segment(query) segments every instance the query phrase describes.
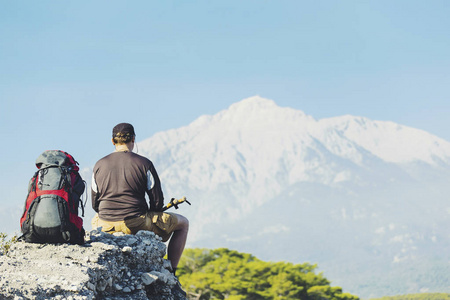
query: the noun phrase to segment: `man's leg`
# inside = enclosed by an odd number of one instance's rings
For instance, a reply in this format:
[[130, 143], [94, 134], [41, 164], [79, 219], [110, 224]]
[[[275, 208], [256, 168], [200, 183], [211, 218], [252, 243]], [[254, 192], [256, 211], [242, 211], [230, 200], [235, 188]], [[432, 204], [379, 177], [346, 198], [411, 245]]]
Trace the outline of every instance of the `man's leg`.
[[175, 272], [186, 244], [187, 237], [189, 228], [189, 222], [187, 218], [181, 215], [176, 214], [178, 221], [172, 236], [169, 242], [168, 247], [168, 258], [171, 263], [173, 271]]

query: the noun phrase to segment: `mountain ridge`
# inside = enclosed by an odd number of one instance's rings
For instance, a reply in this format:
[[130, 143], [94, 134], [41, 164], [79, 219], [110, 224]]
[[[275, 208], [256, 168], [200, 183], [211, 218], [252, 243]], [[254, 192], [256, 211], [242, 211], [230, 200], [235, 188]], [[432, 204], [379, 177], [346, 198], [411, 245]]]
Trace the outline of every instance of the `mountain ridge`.
[[[372, 156], [389, 163], [401, 164], [415, 162], [422, 162], [435, 167], [443, 164], [448, 165], [450, 161], [450, 143], [419, 130], [385, 121], [372, 121], [366, 118], [346, 116], [316, 120], [300, 111], [278, 107], [274, 101], [258, 97], [252, 97], [243, 100], [212, 116], [202, 116], [187, 126], [161, 133], [143, 141], [138, 144], [146, 156], [158, 158], [168, 147], [171, 155], [166, 155], [162, 160], [164, 170], [171, 169], [174, 163], [193, 169], [183, 157], [183, 151], [191, 153], [191, 157], [195, 162], [194, 172], [204, 173], [210, 171], [208, 164], [218, 161], [225, 165], [219, 170], [228, 169], [217, 176], [209, 172], [208, 177], [214, 179], [210, 184], [215, 185], [233, 178], [250, 180], [258, 175], [246, 173], [244, 169], [250, 164], [256, 169], [261, 160], [270, 165], [272, 157], [283, 158], [285, 154], [291, 156], [290, 161], [306, 161], [305, 156], [314, 152], [322, 153], [326, 152], [359, 165], [363, 165], [363, 156], [368, 157]], [[290, 173], [304, 174], [308, 166], [297, 164]], [[271, 170], [280, 168], [279, 164], [269, 166]], [[267, 173], [266, 170], [257, 169], [254, 173]], [[189, 180], [190, 184], [200, 187], [202, 185]], [[294, 180], [300, 181], [304, 179], [300, 178]]]
[[[154, 162], [161, 178], [166, 195], [187, 195], [194, 205], [183, 208], [183, 212], [191, 221], [190, 246], [217, 248], [226, 247], [254, 254], [266, 260], [312, 261], [329, 273], [329, 277], [351, 292], [366, 296], [378, 296], [373, 287], [377, 281], [386, 290], [413, 292], [411, 279], [402, 273], [408, 267], [423, 268], [418, 258], [428, 258], [431, 266], [439, 262], [438, 268], [448, 268], [448, 254], [439, 254], [437, 249], [449, 249], [448, 234], [444, 229], [450, 226], [448, 219], [450, 208], [445, 201], [450, 190], [446, 184], [450, 179], [450, 143], [424, 131], [387, 121], [373, 121], [367, 118], [348, 115], [318, 120], [299, 110], [278, 106], [274, 101], [255, 96], [236, 103], [216, 114], [202, 116], [186, 126], [157, 134], [139, 143], [139, 152]], [[391, 284], [395, 276], [405, 279], [405, 283]], [[439, 288], [435, 283], [423, 282], [430, 290]], [[391, 267], [395, 272], [383, 277], [381, 272], [388, 272]], [[367, 267], [376, 270], [375, 274], [367, 273]], [[369, 285], [361, 281], [373, 280]], [[340, 250], [349, 248], [348, 253]]]

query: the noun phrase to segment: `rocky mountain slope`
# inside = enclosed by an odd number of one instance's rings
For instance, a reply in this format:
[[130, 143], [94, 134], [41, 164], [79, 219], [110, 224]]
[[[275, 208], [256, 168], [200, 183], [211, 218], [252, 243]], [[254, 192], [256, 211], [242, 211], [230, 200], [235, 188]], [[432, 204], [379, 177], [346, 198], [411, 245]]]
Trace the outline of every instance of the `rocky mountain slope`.
[[343, 286], [344, 290], [364, 297], [422, 291], [448, 291], [450, 280], [449, 206], [448, 201], [450, 173], [450, 143], [426, 132], [386, 121], [374, 121], [363, 117], [345, 116], [317, 120], [301, 111], [277, 106], [275, 102], [261, 97], [252, 97], [241, 101], [214, 115], [200, 117], [188, 126], [159, 133], [139, 143], [139, 153], [148, 157], [154, 162], [162, 180], [166, 198], [186, 195], [193, 205], [183, 207], [179, 212], [185, 214], [192, 221], [188, 247], [226, 247], [250, 253], [264, 260], [281, 260], [318, 263], [319, 267], [334, 284]]

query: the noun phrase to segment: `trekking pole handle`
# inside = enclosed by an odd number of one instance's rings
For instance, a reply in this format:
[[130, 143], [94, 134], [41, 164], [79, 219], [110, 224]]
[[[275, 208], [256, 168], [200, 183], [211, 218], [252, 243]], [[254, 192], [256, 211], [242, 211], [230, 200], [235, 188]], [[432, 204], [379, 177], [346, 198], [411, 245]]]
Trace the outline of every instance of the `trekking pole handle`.
[[162, 211], [164, 211], [172, 207], [173, 206], [176, 208], [174, 209], [178, 209], [178, 205], [184, 202], [188, 203], [190, 205], [192, 204], [185, 198], [187, 197], [182, 197], [184, 198], [178, 199], [172, 198], [168, 204], [162, 208]]

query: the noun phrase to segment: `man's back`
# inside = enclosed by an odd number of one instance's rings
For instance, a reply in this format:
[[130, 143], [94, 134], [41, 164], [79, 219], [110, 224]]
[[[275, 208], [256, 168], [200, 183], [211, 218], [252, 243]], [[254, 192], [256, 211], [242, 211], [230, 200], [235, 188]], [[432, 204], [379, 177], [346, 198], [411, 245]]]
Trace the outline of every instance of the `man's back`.
[[[132, 152], [126, 151], [119, 152], [114, 152], [99, 160], [94, 167], [94, 179], [93, 186], [96, 185], [96, 193], [93, 193], [93, 205], [99, 213], [100, 218], [109, 221], [118, 221], [144, 214], [148, 211], [148, 207], [145, 197], [146, 191], [153, 187], [152, 194], [158, 198], [162, 198], [162, 194], [158, 177], [151, 161], [146, 158]], [[153, 181], [149, 187], [149, 179]]]

